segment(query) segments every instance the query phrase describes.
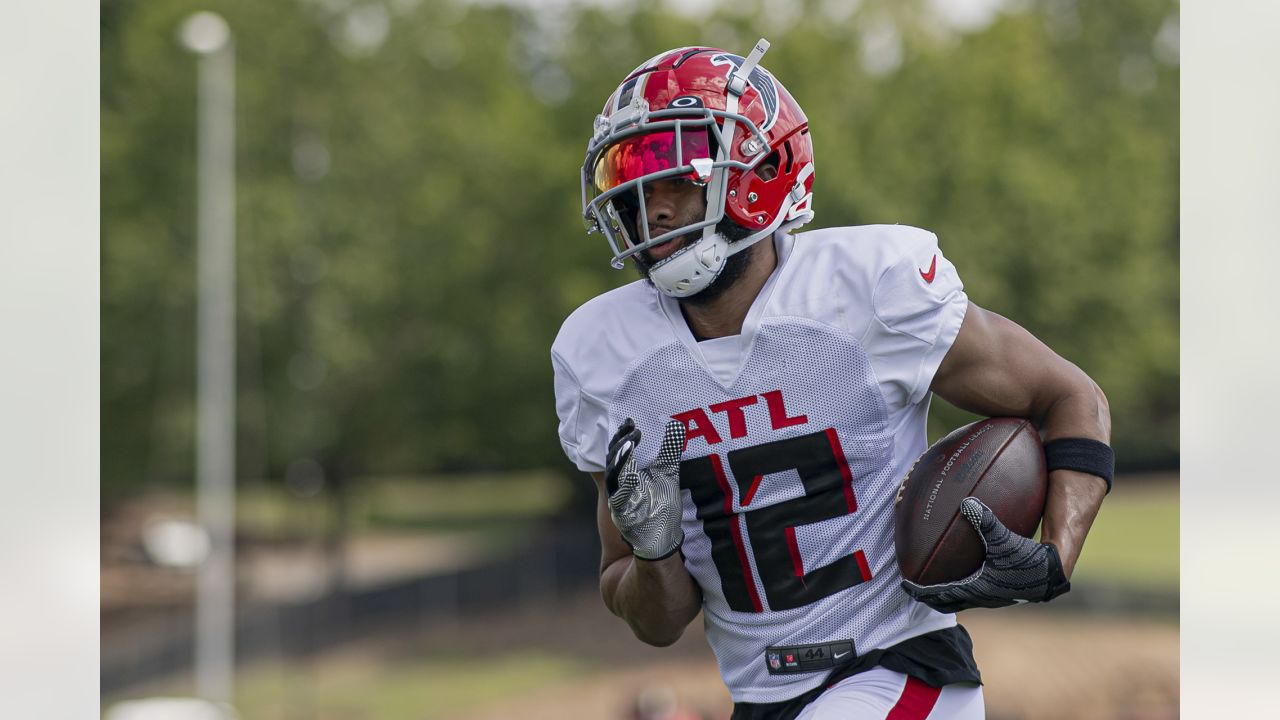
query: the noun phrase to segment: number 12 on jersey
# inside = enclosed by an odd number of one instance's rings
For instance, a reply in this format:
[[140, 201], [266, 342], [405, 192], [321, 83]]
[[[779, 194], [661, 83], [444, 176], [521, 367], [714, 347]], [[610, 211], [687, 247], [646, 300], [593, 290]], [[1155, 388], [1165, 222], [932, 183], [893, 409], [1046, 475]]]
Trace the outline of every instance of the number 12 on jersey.
[[[731, 451], [724, 455], [738, 488], [742, 513], [733, 512], [733, 495], [721, 456], [716, 454], [684, 460], [680, 470], [681, 486], [691, 492], [697, 515], [711, 541], [713, 560], [720, 576], [725, 597], [731, 609], [743, 612], [763, 612], [763, 605], [750, 569], [738, 515], [743, 515], [760, 580], [770, 608], [775, 611], [801, 607], [871, 579], [871, 572], [861, 549], [811, 572], [805, 572], [795, 534], [795, 527], [854, 513], [857, 509], [850, 469], [834, 428], [809, 434]], [[764, 476], [795, 469], [806, 491], [803, 496], [753, 510], [749, 508]]]

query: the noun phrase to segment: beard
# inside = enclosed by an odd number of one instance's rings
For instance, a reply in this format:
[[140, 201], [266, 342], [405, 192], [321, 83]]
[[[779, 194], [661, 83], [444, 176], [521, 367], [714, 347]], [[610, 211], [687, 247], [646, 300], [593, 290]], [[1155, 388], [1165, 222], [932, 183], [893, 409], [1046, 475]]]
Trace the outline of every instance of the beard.
[[[729, 240], [730, 254], [720, 272], [707, 287], [696, 293], [679, 300], [697, 306], [709, 304], [721, 296], [743, 276], [750, 265], [755, 249], [754, 244], [734, 253], [737, 244], [751, 234], [750, 230], [734, 222], [726, 216], [716, 226], [716, 231]], [[636, 269], [650, 286], [654, 286], [650, 276], [650, 271], [655, 263], [646, 250], [635, 255]], [[680, 237], [690, 244], [698, 241], [701, 237], [701, 230]]]

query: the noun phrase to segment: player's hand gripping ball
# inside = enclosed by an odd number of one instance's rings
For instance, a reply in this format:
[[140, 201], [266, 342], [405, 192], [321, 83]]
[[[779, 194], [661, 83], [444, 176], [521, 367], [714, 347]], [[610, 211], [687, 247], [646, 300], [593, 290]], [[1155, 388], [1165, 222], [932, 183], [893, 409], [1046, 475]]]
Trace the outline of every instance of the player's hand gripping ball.
[[1034, 424], [1019, 418], [987, 418], [959, 428], [932, 445], [919, 459], [902, 483], [895, 509], [895, 550], [907, 594], [941, 612], [953, 612], [971, 607], [1000, 607], [1020, 602], [1049, 600], [1069, 589], [1056, 548], [1029, 539], [1039, 523], [1046, 503], [1048, 483], [1044, 450]]
[[1010, 531], [983, 502], [971, 496], [962, 501], [961, 513], [979, 535], [986, 549], [984, 561], [979, 570], [969, 577], [956, 582], [922, 585], [906, 580], [902, 584], [903, 589], [914, 598], [940, 612], [955, 612], [974, 607], [997, 608], [1024, 602], [1045, 602], [1068, 591], [1071, 585], [1065, 576], [1057, 550], [1053, 545], [1034, 541]]
[[656, 462], [647, 468], [637, 470], [634, 453], [642, 434], [629, 417], [618, 429], [608, 445], [606, 469], [606, 488], [609, 494], [608, 502], [613, 521], [637, 557], [648, 560], [661, 560], [676, 552], [680, 547], [684, 538], [681, 522], [682, 511], [679, 482], [679, 461], [684, 448], [686, 429], [679, 420], [668, 421]]

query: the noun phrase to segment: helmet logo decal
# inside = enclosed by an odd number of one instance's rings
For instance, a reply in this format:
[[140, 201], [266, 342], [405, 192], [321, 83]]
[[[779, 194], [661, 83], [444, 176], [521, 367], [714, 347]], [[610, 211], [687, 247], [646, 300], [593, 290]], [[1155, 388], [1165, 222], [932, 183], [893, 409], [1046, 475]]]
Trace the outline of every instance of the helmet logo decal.
[[[778, 95], [777, 88], [772, 77], [763, 67], [757, 66], [752, 70], [748, 79], [748, 85], [756, 90], [762, 102], [765, 113], [765, 120], [759, 128], [761, 132], [766, 132], [772, 127], [777, 118], [778, 112]], [[737, 55], [726, 53], [719, 53], [710, 59], [711, 63], [718, 66], [726, 65], [726, 78], [745, 62], [745, 58]]]
[[630, 103], [640, 76], [627, 80], [618, 91], [618, 97], [613, 109], [617, 110], [625, 107]]
[[696, 47], [683, 47], [661, 53], [652, 57], [638, 66], [628, 75], [629, 79], [617, 90], [618, 98], [612, 108], [616, 110], [625, 107], [631, 100], [638, 89], [642, 93], [647, 79], [648, 72], [658, 67], [663, 59], [677, 53], [685, 53], [676, 62], [677, 67], [686, 59], [703, 49]]
[[703, 107], [703, 103], [700, 97], [694, 96], [681, 96], [671, 101], [668, 106], [674, 108], [699, 108]]

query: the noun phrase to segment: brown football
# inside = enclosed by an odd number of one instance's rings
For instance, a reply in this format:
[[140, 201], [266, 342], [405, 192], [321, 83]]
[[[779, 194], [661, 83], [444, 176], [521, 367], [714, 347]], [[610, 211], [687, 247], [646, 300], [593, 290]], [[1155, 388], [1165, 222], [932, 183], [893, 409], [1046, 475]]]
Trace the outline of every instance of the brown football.
[[899, 488], [895, 509], [895, 539], [898, 564], [904, 578], [926, 585], [963, 579], [980, 568], [985, 551], [977, 533], [960, 512], [961, 501], [970, 495], [982, 500], [1011, 531], [1032, 538], [1043, 515], [1047, 492], [1047, 477], [1044, 452], [1038, 433], [1030, 421], [1018, 418], [987, 418], [957, 429], [931, 446], [916, 462]]

